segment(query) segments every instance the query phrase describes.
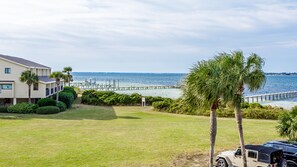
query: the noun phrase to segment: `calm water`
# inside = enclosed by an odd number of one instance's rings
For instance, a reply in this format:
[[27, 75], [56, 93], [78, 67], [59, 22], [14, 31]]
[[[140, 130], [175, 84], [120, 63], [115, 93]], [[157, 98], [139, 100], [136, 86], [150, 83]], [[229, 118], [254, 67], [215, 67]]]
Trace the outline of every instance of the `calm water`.
[[85, 72], [83, 73], [79, 72], [75, 72], [74, 71], [73, 76], [74, 81], [83, 81], [92, 79], [96, 79], [96, 81], [101, 82], [105, 82], [108, 80], [119, 80], [121, 84], [122, 83], [129, 84], [135, 84], [154, 85], [176, 85], [180, 83], [186, 74], [174, 74], [170, 73], [170, 74], [166, 73], [162, 74], [152, 73], [109, 73], [89, 72]]
[[[86, 72], [82, 73], [80, 72], [73, 72], [74, 81], [83, 81], [91, 79], [96, 79], [97, 82], [105, 82], [108, 80], [119, 80], [121, 85], [177, 85], [181, 83], [186, 74], [177, 73], [177, 74], [170, 73], [170, 74], [166, 73], [162, 74], [152, 73], [108, 73]], [[245, 95], [254, 94], [260, 94], [278, 92], [293, 91], [293, 90], [297, 91], [297, 76], [267, 76], [267, 80], [265, 85], [262, 89], [255, 93], [251, 93], [246, 91]]]

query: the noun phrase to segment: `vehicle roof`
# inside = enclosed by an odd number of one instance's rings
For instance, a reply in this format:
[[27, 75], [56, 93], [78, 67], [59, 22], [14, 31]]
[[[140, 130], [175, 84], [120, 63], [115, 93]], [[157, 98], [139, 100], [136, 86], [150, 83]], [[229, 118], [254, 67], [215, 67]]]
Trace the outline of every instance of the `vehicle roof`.
[[267, 153], [269, 154], [277, 151], [281, 151], [278, 149], [276, 149], [272, 147], [268, 147], [261, 145], [246, 145], [245, 147], [246, 149], [251, 150], [257, 151], [263, 153]]
[[277, 144], [284, 145], [297, 148], [297, 142], [282, 141], [270, 141], [264, 144]]

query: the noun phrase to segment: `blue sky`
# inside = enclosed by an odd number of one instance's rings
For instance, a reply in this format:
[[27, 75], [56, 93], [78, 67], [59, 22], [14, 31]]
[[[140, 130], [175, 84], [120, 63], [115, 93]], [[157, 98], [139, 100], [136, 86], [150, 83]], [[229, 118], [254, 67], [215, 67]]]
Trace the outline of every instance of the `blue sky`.
[[247, 1], [239, 0], [210, 1], [200, 0], [42, 0], [11, 0], [1, 2], [0, 9], [0, 53], [29, 59], [50, 66], [55, 70], [59, 70], [68, 65], [73, 67], [74, 71], [132, 72], [186, 72], [197, 61], [210, 58], [219, 52], [237, 50], [243, 50], [246, 55], [255, 52], [266, 60], [265, 72], [297, 72], [297, 1], [289, 0], [251, 0]]

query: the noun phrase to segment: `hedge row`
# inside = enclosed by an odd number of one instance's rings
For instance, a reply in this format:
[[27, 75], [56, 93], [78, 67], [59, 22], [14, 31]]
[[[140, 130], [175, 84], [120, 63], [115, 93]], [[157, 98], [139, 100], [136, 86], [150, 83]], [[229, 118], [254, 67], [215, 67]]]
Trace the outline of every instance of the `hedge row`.
[[71, 108], [75, 98], [77, 98], [77, 94], [73, 87], [69, 87], [65, 86], [63, 91], [59, 93], [59, 101], [54, 100], [56, 96], [54, 94], [53, 98], [46, 98], [40, 99], [37, 103], [37, 104], [24, 103], [20, 103], [8, 107], [4, 107], [0, 106], [0, 112], [4, 113], [6, 112], [11, 113], [30, 114], [28, 113], [47, 114], [52, 114], [64, 111], [68, 108]]
[[[84, 91], [82, 95], [82, 102], [83, 104], [94, 105], [105, 105], [109, 106], [114, 105], [118, 105], [127, 106], [127, 105], [131, 106], [136, 105], [140, 105], [141, 103], [142, 95], [135, 93], [134, 93], [130, 95], [123, 94], [119, 94], [114, 92], [108, 91], [104, 91], [86, 90], [88, 91]], [[153, 102], [167, 100], [165, 99], [170, 100], [167, 98], [147, 96], [146, 97], [146, 104], [148, 105], [152, 105]]]
[[38, 108], [38, 105], [29, 103], [18, 103], [18, 104], [10, 106], [7, 109], [9, 114], [10, 113], [16, 113], [23, 114], [36, 113], [36, 109]]
[[[256, 119], [270, 119], [275, 120], [284, 112], [288, 112], [282, 108], [269, 106], [263, 106], [257, 103], [243, 103], [242, 106], [242, 114], [243, 118]], [[176, 100], [172, 100], [172, 101], [167, 100], [155, 102], [153, 103], [153, 107], [157, 110], [159, 111], [173, 113], [182, 114], [199, 115], [203, 116], [207, 116], [211, 115], [209, 110], [201, 109], [200, 110], [196, 108], [193, 109], [180, 99]], [[220, 117], [230, 117], [234, 118], [234, 110], [226, 108], [227, 107], [222, 107], [217, 110], [217, 116]]]
[[[59, 101], [56, 105], [43, 106], [39, 107], [39, 106], [35, 104], [25, 103], [18, 103], [18, 104], [7, 107], [7, 110], [5, 110], [9, 113], [27, 114], [35, 113], [40, 114], [51, 114], [61, 112], [66, 110], [66, 104], [62, 102]], [[50, 101], [48, 97], [46, 100], [44, 100], [40, 99], [43, 101]], [[0, 108], [4, 108], [4, 109], [6, 108], [2, 107]], [[4, 110], [1, 112], [5, 112]], [[44, 104], [46, 103], [41, 103]]]
[[0, 113], [7, 113], [8, 111], [8, 107], [6, 106], [0, 106]]
[[42, 107], [39, 107], [36, 111], [37, 114], [55, 114], [61, 112], [60, 108], [55, 106], [46, 106]]

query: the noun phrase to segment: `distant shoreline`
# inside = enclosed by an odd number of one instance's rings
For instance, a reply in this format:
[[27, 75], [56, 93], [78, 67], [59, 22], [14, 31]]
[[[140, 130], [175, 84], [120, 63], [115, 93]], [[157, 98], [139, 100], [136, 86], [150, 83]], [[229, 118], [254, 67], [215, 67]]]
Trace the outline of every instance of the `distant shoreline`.
[[297, 76], [297, 73], [265, 73], [265, 75], [274, 76]]
[[[154, 74], [158, 75], [158, 74], [162, 75], [163, 74], [167, 74], [171, 75], [169, 74], [176, 75], [174, 74], [183, 75], [187, 75], [188, 73], [171, 72], [81, 72], [77, 71], [75, 72], [71, 72], [75, 74], [76, 73], [93, 73], [110, 74]], [[265, 75], [270, 76], [297, 76], [297, 72], [295, 73], [289, 73], [284, 72], [280, 73], [265, 73]]]

